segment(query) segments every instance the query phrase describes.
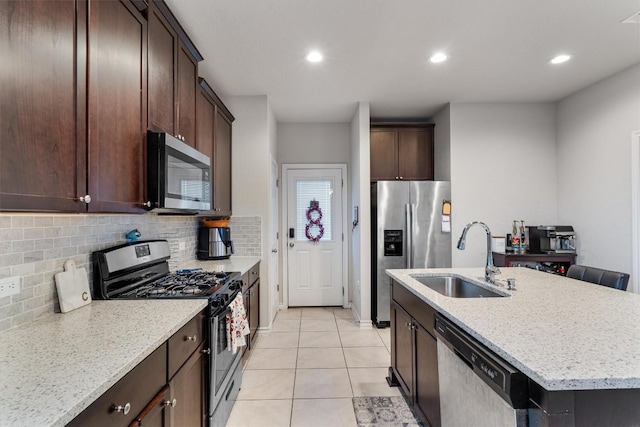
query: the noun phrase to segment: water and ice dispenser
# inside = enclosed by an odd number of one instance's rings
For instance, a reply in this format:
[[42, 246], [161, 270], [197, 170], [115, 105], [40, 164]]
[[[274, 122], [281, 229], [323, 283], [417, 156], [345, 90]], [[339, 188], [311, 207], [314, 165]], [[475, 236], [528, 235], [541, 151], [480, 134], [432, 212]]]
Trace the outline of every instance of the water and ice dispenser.
[[384, 230], [384, 256], [403, 256], [403, 230]]

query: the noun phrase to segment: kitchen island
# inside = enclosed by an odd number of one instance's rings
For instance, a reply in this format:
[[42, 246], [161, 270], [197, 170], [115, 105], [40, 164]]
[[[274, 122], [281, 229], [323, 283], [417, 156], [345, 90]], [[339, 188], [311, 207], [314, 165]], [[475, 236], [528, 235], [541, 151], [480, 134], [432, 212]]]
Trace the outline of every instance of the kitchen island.
[[634, 294], [523, 268], [503, 268], [499, 279], [516, 278], [516, 290], [510, 291], [503, 287], [497, 289], [508, 296], [493, 298], [453, 298], [442, 295], [417, 281], [410, 275], [432, 275], [453, 274], [490, 287], [483, 283], [484, 269], [459, 269], [387, 270], [396, 286], [401, 286], [528, 377], [530, 399], [536, 402], [538, 411], [549, 411], [547, 425], [597, 425], [593, 424], [581, 424], [587, 410], [604, 414], [601, 421], [622, 413], [640, 423], [640, 414], [637, 403], [640, 396], [640, 295]]

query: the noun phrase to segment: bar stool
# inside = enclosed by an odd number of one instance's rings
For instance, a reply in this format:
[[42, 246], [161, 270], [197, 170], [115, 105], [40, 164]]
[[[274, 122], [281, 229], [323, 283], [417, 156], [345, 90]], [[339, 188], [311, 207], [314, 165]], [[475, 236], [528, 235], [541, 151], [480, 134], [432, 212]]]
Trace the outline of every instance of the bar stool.
[[624, 291], [627, 289], [628, 282], [630, 277], [629, 274], [580, 265], [571, 265], [567, 271], [566, 277], [567, 277], [596, 284], [613, 288]]

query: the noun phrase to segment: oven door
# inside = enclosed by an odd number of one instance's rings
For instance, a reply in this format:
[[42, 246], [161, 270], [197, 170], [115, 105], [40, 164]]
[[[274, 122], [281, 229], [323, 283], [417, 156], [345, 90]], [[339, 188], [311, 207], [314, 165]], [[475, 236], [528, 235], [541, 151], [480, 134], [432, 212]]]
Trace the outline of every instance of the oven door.
[[210, 372], [210, 395], [209, 409], [211, 414], [215, 410], [220, 400], [233, 368], [235, 367], [240, 356], [240, 352], [234, 354], [229, 350], [227, 350], [227, 332], [226, 317], [232, 312], [228, 306], [214, 314], [211, 318], [211, 338], [212, 348]]

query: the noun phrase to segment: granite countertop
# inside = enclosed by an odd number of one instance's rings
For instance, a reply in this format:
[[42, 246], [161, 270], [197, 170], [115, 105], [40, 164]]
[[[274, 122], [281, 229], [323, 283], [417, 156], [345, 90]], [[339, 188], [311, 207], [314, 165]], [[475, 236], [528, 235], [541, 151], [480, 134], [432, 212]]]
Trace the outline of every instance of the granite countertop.
[[238, 271], [242, 274], [244, 274], [250, 270], [256, 264], [261, 261], [261, 257], [254, 257], [248, 256], [244, 257], [236, 256], [231, 256], [229, 259], [205, 261], [198, 260], [190, 261], [182, 267], [185, 268], [202, 268], [206, 271], [225, 271], [229, 272], [234, 271]]
[[0, 333], [0, 426], [20, 427], [45, 426], [61, 426], [68, 423], [197, 314], [207, 305], [205, 299], [159, 300], [144, 300], [94, 301], [89, 305], [65, 314], [55, 313], [21, 327]]
[[479, 298], [457, 299], [444, 296], [412, 279], [409, 274], [429, 275], [449, 273], [477, 281], [484, 276], [484, 268], [456, 268], [448, 269], [387, 270], [387, 274], [547, 390], [626, 389], [640, 387], [640, 295], [524, 268], [501, 268], [499, 279], [516, 278], [516, 291], [509, 291], [501, 287], [509, 296], [500, 298]]

